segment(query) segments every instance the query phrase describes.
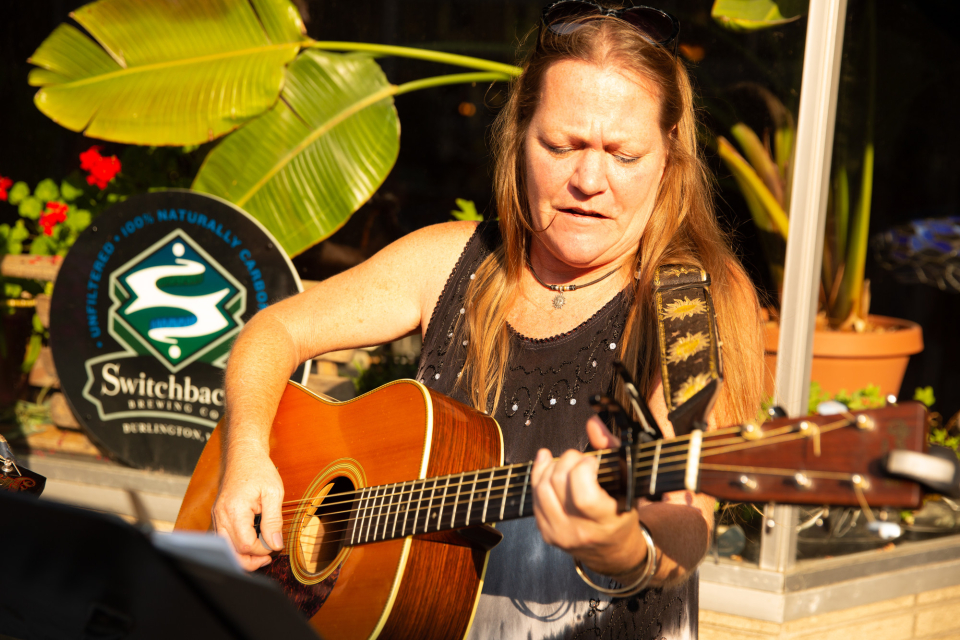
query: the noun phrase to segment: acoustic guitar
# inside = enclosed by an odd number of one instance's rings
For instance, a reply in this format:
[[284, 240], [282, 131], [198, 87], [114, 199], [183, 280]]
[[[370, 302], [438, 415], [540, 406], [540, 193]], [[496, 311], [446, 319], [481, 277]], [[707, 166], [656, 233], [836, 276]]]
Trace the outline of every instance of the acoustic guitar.
[[[533, 515], [530, 481], [532, 462], [503, 466], [501, 435], [496, 421], [412, 380], [394, 382], [346, 403], [325, 399], [292, 382], [286, 387], [270, 435], [271, 458], [284, 482], [284, 550], [259, 572], [275, 579], [323, 637], [331, 640], [373, 638], [451, 639], [466, 636], [481, 589], [489, 550], [500, 539], [490, 523]], [[915, 507], [921, 503], [921, 490], [918, 484], [888, 477], [882, 472], [883, 455], [895, 450], [924, 451], [925, 409], [915, 402], [842, 416], [818, 416], [734, 427], [599, 452], [599, 482], [612, 496], [648, 496], [688, 488], [732, 501]], [[205, 447], [189, 485], [175, 526], [180, 529], [209, 531], [221, 468], [221, 423]]]

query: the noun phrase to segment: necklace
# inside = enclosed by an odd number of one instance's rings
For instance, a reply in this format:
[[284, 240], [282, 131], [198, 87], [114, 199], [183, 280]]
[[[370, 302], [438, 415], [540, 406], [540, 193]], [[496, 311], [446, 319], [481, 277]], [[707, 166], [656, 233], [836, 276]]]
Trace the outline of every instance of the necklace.
[[563, 292], [568, 291], [572, 291], [590, 286], [596, 284], [612, 275], [620, 269], [616, 268], [594, 280], [584, 284], [559, 285], [555, 284], [548, 284], [541, 280], [533, 268], [531, 263], [528, 260], [528, 266], [531, 272], [538, 283], [544, 287], [558, 293], [553, 299], [552, 304], [555, 309], [562, 309], [566, 302]]

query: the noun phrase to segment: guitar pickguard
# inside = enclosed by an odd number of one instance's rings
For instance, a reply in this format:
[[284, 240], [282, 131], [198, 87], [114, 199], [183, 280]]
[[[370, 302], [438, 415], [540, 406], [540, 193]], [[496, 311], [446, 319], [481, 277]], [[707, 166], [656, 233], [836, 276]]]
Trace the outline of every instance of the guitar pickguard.
[[260, 569], [255, 572], [269, 578], [278, 584], [284, 592], [294, 603], [307, 619], [312, 618], [322, 607], [331, 593], [340, 573], [342, 563], [326, 578], [320, 582], [314, 584], [306, 585], [297, 580], [291, 569], [289, 555], [281, 554], [265, 567]]

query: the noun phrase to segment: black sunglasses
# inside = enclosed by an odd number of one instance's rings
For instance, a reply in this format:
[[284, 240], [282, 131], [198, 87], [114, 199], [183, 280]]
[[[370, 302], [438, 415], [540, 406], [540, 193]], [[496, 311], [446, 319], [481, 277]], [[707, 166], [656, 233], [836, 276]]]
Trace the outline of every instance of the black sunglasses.
[[610, 9], [595, 3], [582, 0], [557, 0], [544, 8], [541, 14], [541, 28], [545, 27], [555, 35], [565, 35], [573, 32], [581, 26], [584, 18], [607, 16], [616, 17], [633, 26], [650, 42], [668, 49], [676, 56], [680, 26], [679, 21], [673, 16], [661, 10], [647, 6], [638, 6], [615, 9]]

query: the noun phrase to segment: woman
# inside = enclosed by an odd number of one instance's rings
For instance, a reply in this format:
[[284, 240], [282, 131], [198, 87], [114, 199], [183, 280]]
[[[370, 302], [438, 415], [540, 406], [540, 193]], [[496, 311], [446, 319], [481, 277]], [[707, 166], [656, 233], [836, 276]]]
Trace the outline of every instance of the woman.
[[[696, 635], [696, 567], [707, 550], [713, 515], [712, 497], [677, 491], [622, 515], [596, 482], [596, 460], [581, 453], [587, 447], [614, 447], [616, 440], [589, 410], [589, 396], [610, 390], [614, 358], [629, 364], [667, 438], [672, 436], [659, 379], [651, 282], [659, 264], [698, 265], [711, 274], [725, 361], [726, 384], [715, 413], [717, 423], [751, 418], [758, 410], [761, 367], [757, 296], [716, 225], [706, 174], [697, 153], [691, 88], [685, 69], [669, 48], [679, 27], [671, 17], [647, 8], [612, 12], [588, 3], [562, 2], [546, 8], [536, 47], [527, 59], [495, 127], [498, 226], [452, 223], [426, 228], [405, 237], [357, 267], [258, 314], [237, 338], [227, 370], [228, 430], [224, 476], [214, 512], [217, 530], [230, 538], [248, 570], [270, 562], [269, 551], [254, 537], [252, 514], [263, 512], [263, 538], [274, 550], [283, 548], [279, 525], [283, 486], [268, 458], [267, 434], [286, 379], [299, 363], [327, 351], [383, 343], [419, 330], [425, 338], [419, 380], [493, 415], [502, 426], [507, 464], [536, 458], [533, 479], [536, 518], [500, 525], [505, 540], [493, 551], [471, 637], [678, 637]], [[611, 599], [577, 577], [570, 554], [593, 572], [586, 577], [624, 596]], [[579, 285], [559, 299], [549, 285]], [[641, 585], [664, 587], [632, 595]]]

